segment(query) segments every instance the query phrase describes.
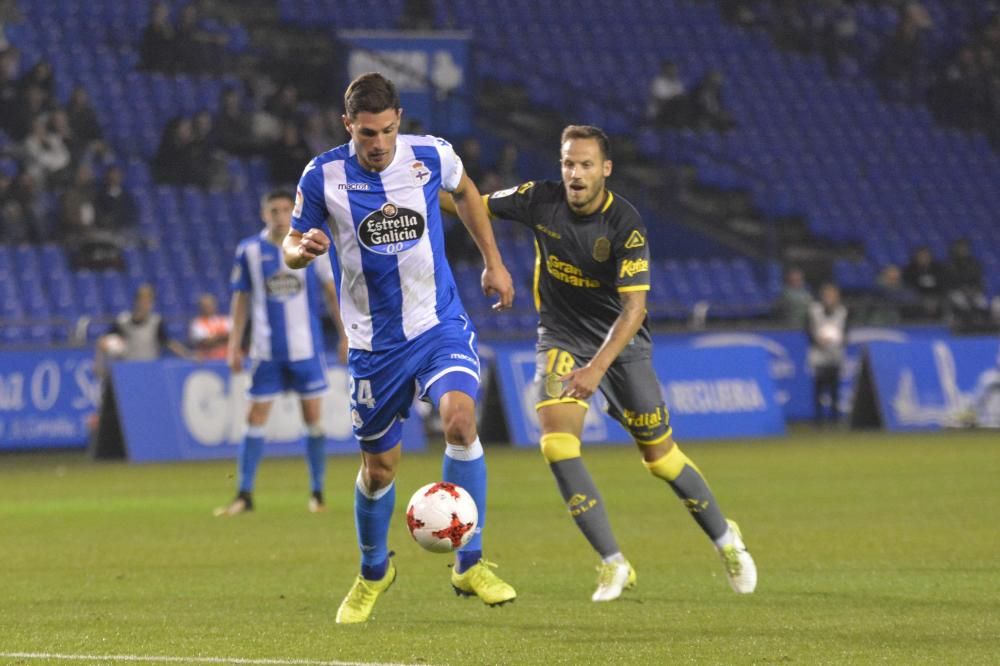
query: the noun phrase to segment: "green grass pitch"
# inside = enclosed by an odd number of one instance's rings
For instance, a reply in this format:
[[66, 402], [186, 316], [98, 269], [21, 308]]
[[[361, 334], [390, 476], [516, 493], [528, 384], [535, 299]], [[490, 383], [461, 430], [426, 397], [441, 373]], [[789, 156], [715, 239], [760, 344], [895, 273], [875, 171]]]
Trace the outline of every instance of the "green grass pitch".
[[[308, 515], [304, 459], [265, 459], [259, 475], [255, 514], [215, 520], [210, 511], [232, 497], [232, 462], [140, 466], [91, 462], [79, 454], [0, 455], [0, 654], [0, 664], [127, 663], [85, 655], [118, 655], [143, 664], [152, 656], [172, 657], [168, 663], [331, 662], [430, 664], [998, 664], [1000, 657], [1000, 440], [996, 433], [956, 432], [916, 436], [801, 431], [779, 440], [687, 444], [684, 449], [702, 468], [727, 514], [739, 521], [761, 572], [757, 594], [741, 598], [730, 591], [713, 549], [664, 483], [649, 476], [630, 447], [585, 447], [585, 457], [602, 491], [620, 542], [638, 572], [638, 587], [617, 603], [592, 604], [596, 559], [573, 526], [539, 453], [488, 447], [491, 486], [486, 549], [519, 594], [516, 604], [494, 609], [453, 594], [448, 581], [450, 557], [421, 552], [405, 532], [403, 509], [410, 492], [440, 476], [439, 445], [430, 454], [404, 455], [390, 545], [397, 553], [398, 579], [366, 626], [336, 626], [333, 616], [357, 569], [351, 504], [357, 457], [329, 459], [326, 514]], [[77, 655], [74, 661], [13, 653]]]

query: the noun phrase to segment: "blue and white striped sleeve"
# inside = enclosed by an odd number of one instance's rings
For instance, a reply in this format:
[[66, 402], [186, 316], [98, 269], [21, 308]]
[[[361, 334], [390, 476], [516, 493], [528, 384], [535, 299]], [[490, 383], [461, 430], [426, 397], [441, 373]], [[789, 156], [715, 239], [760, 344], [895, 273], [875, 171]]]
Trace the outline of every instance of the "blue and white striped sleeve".
[[440, 157], [441, 167], [441, 179], [442, 187], [445, 191], [452, 192], [457, 188], [464, 172], [464, 168], [461, 159], [454, 150], [451, 144], [443, 139], [435, 138], [435, 145]]
[[306, 167], [301, 177], [297, 188], [292, 218], [292, 228], [302, 233], [314, 228], [322, 228], [327, 218], [327, 210], [325, 204], [323, 174], [322, 168], [313, 160]]

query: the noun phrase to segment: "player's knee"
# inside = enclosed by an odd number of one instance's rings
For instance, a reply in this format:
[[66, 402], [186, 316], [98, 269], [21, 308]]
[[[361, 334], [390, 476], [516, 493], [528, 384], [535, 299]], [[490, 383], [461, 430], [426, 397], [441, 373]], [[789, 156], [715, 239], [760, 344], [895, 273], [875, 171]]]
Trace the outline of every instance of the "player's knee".
[[569, 433], [550, 433], [542, 435], [540, 442], [541, 453], [547, 462], [553, 463], [581, 456], [581, 443], [578, 437]]
[[468, 446], [476, 439], [476, 426], [474, 410], [466, 410], [454, 410], [442, 415], [442, 425], [446, 442], [453, 445]]
[[671, 441], [665, 453], [661, 453], [663, 449], [655, 450], [656, 447], [644, 448], [643, 465], [652, 475], [671, 482], [679, 477], [686, 465], [694, 466], [691, 460], [681, 451], [680, 447]]
[[365, 480], [369, 490], [375, 490], [386, 487], [394, 480], [396, 471], [395, 465], [387, 461], [376, 458], [366, 460], [365, 475]]

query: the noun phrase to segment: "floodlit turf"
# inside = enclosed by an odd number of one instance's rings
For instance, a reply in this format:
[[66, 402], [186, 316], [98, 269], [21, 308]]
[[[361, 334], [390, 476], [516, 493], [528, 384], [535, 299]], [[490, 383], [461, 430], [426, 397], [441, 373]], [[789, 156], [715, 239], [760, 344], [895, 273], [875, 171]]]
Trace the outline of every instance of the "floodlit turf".
[[[448, 582], [448, 557], [421, 552], [405, 532], [402, 505], [414, 489], [439, 477], [438, 453], [404, 457], [391, 538], [400, 575], [366, 626], [335, 626], [333, 616], [355, 573], [357, 560], [351, 510], [357, 458], [332, 458], [328, 467], [327, 514], [307, 514], [306, 465], [301, 459], [265, 459], [259, 476], [256, 513], [231, 519], [214, 519], [210, 511], [232, 497], [232, 463], [135, 466], [122, 463], [93, 463], [78, 455], [0, 455], [0, 653], [38, 653], [406, 663], [411, 664], [617, 664], [912, 663], [997, 664], [1000, 658], [1000, 437], [995, 433], [953, 433], [925, 436], [802, 432], [779, 441], [688, 444], [685, 449], [706, 474], [726, 512], [739, 521], [760, 569], [758, 593], [742, 598], [730, 592], [715, 553], [664, 483], [648, 476], [631, 449], [588, 447], [585, 456], [604, 496], [621, 544], [638, 571], [638, 588], [616, 603], [590, 603], [597, 561], [571, 523], [539, 454], [490, 447], [491, 500], [486, 541], [489, 556], [519, 592], [517, 603], [496, 609], [454, 595]], [[64, 661], [0, 656], [2, 664], [119, 663], [105, 660]]]

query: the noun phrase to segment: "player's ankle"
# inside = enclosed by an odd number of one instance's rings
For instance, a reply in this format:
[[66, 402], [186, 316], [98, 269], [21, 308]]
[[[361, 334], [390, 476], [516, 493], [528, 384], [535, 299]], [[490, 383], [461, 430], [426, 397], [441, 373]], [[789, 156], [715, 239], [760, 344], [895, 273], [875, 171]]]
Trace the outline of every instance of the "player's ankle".
[[469, 551], [461, 551], [457, 553], [456, 563], [455, 565], [457, 573], [463, 573], [477, 563], [482, 559], [482, 550], [471, 550]]

